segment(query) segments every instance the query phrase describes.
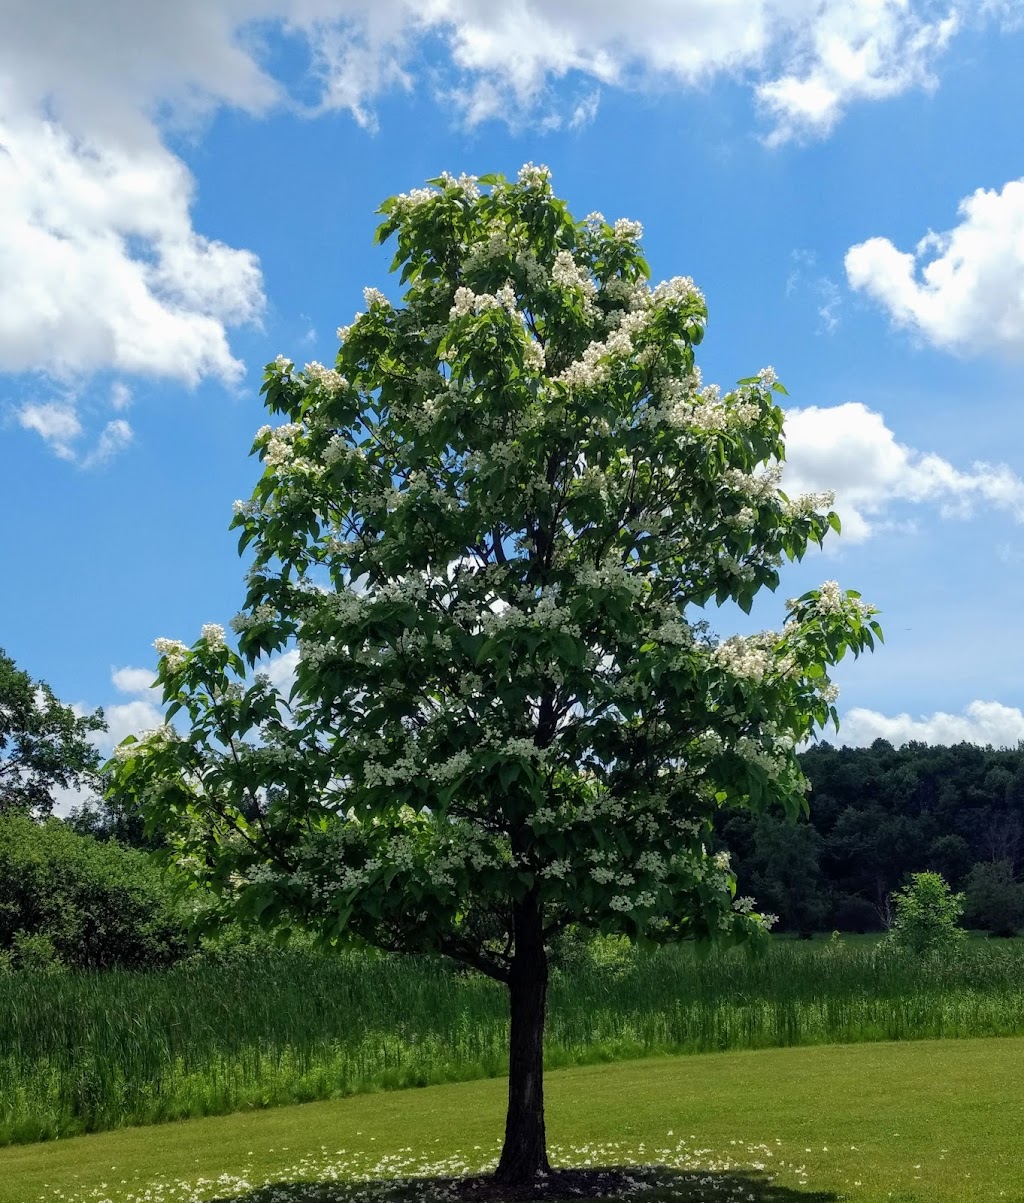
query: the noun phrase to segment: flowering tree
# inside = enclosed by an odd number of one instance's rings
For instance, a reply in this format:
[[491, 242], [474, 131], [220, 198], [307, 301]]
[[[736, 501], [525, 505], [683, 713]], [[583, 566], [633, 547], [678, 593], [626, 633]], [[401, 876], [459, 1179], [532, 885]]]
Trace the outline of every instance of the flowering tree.
[[[693, 612], [712, 598], [749, 609], [757, 590], [778, 585], [778, 566], [840, 526], [826, 495], [791, 500], [778, 490], [783, 421], [770, 368], [725, 395], [702, 385], [693, 350], [705, 331], [705, 301], [688, 277], [650, 287], [635, 221], [575, 220], [551, 191], [547, 169], [526, 165], [516, 181], [444, 177], [385, 203], [377, 240], [398, 239], [393, 267], [409, 287], [399, 306], [367, 288], [366, 311], [341, 331], [336, 368], [278, 360], [265, 371], [266, 407], [286, 421], [259, 430], [254, 447], [265, 468], [250, 501], [235, 503], [242, 548], [255, 552], [236, 653], [214, 625], [194, 645], [157, 641], [168, 716], [188, 714], [187, 737], [168, 727], [118, 748], [115, 787], [136, 797], [173, 839], [179, 866], [221, 895], [225, 912], [275, 928], [314, 927], [330, 942], [352, 935], [389, 950], [438, 951], [508, 985], [511, 1015], [509, 1106], [498, 1181], [523, 1184], [547, 1169], [541, 1072], [548, 941], [568, 924], [658, 941], [755, 938], [769, 923], [736, 889], [727, 856], [707, 853], [712, 820], [719, 806], [806, 808], [794, 745], [837, 714], [826, 669], [845, 653], [873, 646], [874, 611], [832, 582], [789, 603], [784, 630], [715, 643]], [[289, 648], [297, 667], [288, 697], [244, 665]]]

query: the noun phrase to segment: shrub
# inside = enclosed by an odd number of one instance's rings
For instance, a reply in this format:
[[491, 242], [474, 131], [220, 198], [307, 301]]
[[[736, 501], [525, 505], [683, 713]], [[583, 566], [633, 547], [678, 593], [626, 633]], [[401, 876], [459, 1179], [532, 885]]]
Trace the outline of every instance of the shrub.
[[958, 925], [958, 920], [963, 911], [963, 894], [954, 894], [940, 874], [932, 872], [911, 874], [910, 883], [893, 896], [894, 919], [889, 938], [894, 944], [919, 954], [953, 948], [966, 934]]
[[171, 963], [187, 951], [183, 914], [157, 868], [142, 854], [112, 841], [104, 843], [72, 831], [59, 818], [37, 823], [24, 814], [0, 815], [0, 953], [7, 969], [55, 966], [94, 969], [113, 967], [142, 968]]

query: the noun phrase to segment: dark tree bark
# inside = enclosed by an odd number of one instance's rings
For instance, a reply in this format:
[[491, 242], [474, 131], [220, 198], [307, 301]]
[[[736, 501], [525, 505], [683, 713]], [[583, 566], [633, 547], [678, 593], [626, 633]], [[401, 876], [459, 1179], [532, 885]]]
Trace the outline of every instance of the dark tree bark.
[[514, 907], [514, 951], [509, 973], [510, 1012], [511, 1018], [509, 1091], [504, 1146], [494, 1179], [502, 1185], [521, 1185], [533, 1182], [540, 1172], [550, 1172], [546, 1149], [543, 1089], [543, 1040], [548, 970], [540, 909], [535, 897], [529, 896]]

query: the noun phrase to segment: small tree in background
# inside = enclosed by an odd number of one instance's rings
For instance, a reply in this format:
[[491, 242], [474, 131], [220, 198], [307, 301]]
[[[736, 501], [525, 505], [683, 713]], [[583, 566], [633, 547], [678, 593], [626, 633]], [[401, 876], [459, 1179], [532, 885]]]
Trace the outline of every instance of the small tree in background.
[[95, 785], [100, 756], [89, 739], [90, 733], [107, 730], [101, 709], [86, 715], [77, 715], [71, 707], [61, 704], [45, 681], [35, 681], [0, 649], [0, 815], [21, 810], [42, 818], [53, 810], [55, 790]]
[[[445, 177], [383, 204], [378, 240], [397, 238], [394, 268], [409, 287], [399, 306], [367, 288], [365, 312], [343, 331], [335, 368], [278, 359], [265, 372], [266, 407], [285, 422], [258, 432], [254, 447], [265, 469], [250, 501], [235, 503], [242, 547], [255, 551], [237, 654], [212, 624], [194, 645], [157, 641], [168, 720], [183, 711], [190, 727], [182, 738], [170, 726], [118, 747], [113, 787], [140, 800], [173, 842], [178, 866], [221, 896], [224, 913], [278, 929], [315, 928], [327, 943], [354, 937], [389, 950], [440, 952], [507, 985], [511, 1012], [509, 1100], [498, 1181], [524, 1185], [546, 1170], [542, 1048], [550, 940], [570, 924], [652, 941], [755, 939], [768, 926], [751, 899], [737, 899], [727, 854], [710, 855], [713, 816], [721, 806], [807, 808], [794, 746], [836, 714], [827, 669], [847, 651], [873, 647], [873, 610], [832, 582], [791, 602], [784, 629], [718, 643], [704, 635], [692, 612], [713, 598], [749, 609], [758, 590], [778, 586], [778, 566], [840, 526], [824, 495], [789, 500], [779, 489], [783, 418], [770, 368], [725, 395], [702, 385], [693, 350], [704, 334], [705, 300], [688, 277], [650, 287], [634, 221], [575, 220], [551, 190], [547, 170], [528, 165], [515, 181]], [[287, 698], [243, 664], [297, 644], [295, 683]]]
[[1024, 884], [1015, 878], [1012, 861], [1002, 860], [993, 862], [981, 862], [974, 865], [964, 882], [965, 894], [964, 922], [970, 927], [987, 931], [996, 936], [1011, 937], [1024, 927]]
[[894, 917], [889, 937], [894, 944], [918, 954], [940, 951], [955, 946], [965, 937], [965, 932], [957, 923], [963, 911], [964, 894], [954, 894], [940, 874], [932, 872], [912, 873], [909, 883], [893, 896]]

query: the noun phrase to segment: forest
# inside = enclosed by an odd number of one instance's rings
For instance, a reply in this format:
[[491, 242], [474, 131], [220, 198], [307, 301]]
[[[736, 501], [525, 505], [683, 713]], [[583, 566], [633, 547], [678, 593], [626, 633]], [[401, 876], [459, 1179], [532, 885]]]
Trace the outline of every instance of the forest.
[[824, 741], [799, 755], [801, 767], [813, 787], [808, 795], [809, 819], [791, 823], [776, 814], [728, 813], [719, 825], [722, 847], [732, 853], [741, 891], [752, 894], [762, 906], [780, 915], [780, 929], [805, 934], [821, 931], [867, 932], [889, 926], [892, 895], [913, 872], [936, 871], [965, 896], [965, 926], [1007, 936], [1024, 927], [1024, 886], [1019, 881], [1024, 850], [1024, 749], [995, 749], [967, 743], [941, 747], [912, 742], [897, 748], [881, 738], [868, 747], [835, 747]]

